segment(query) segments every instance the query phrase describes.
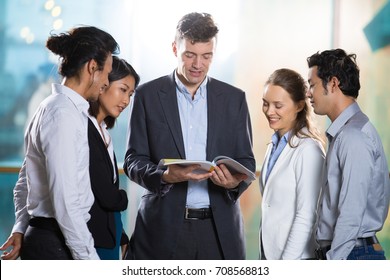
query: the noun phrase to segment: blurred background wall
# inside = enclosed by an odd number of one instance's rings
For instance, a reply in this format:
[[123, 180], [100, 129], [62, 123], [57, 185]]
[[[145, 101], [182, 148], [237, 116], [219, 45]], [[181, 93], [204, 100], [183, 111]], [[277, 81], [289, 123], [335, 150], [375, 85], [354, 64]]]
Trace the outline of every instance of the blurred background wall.
[[[306, 58], [315, 52], [339, 47], [356, 54], [361, 73], [361, 89], [358, 103], [377, 128], [382, 139], [388, 160], [390, 162], [390, 53], [390, 2], [386, 0], [237, 0], [89, 0], [0, 0], [0, 214], [0, 244], [8, 237], [14, 221], [12, 190], [17, 179], [17, 172], [23, 157], [23, 139], [24, 129], [40, 101], [50, 94], [50, 83], [61, 81], [57, 74], [57, 58], [45, 50], [45, 42], [50, 33], [63, 32], [77, 25], [94, 25], [112, 34], [121, 46], [121, 56], [133, 65], [141, 77], [141, 82], [145, 82], [173, 71], [176, 63], [171, 47], [177, 21], [186, 13], [194, 11], [212, 13], [220, 29], [216, 56], [210, 71], [210, 75], [239, 87], [246, 91], [251, 114], [254, 137], [254, 151], [259, 171], [267, 145], [273, 132], [269, 127], [261, 111], [261, 98], [264, 83], [270, 74], [279, 67], [293, 68], [307, 78]], [[247, 249], [247, 259], [258, 259], [258, 234], [261, 198], [256, 180], [242, 197], [241, 201], [246, 227]], [[129, 206], [123, 217], [127, 231], [131, 235], [140, 196], [144, 190], [121, 175], [122, 187], [127, 189], [130, 201]], [[127, 109], [120, 117], [112, 132], [117, 158], [121, 168], [126, 148], [127, 125], [129, 114]], [[390, 259], [390, 216], [379, 236]], [[314, 116], [321, 131], [325, 131], [330, 123], [325, 116]]]

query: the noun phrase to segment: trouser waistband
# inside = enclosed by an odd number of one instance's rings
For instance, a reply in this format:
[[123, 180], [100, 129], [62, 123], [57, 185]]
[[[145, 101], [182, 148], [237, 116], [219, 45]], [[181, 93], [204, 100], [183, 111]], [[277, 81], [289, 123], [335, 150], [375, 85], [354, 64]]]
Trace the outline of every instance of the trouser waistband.
[[[372, 237], [360, 238], [357, 239], [354, 247], [361, 247], [367, 245], [371, 245], [380, 243], [376, 236], [370, 236]], [[315, 252], [316, 258], [320, 260], [326, 260], [326, 253], [330, 250], [331, 246], [332, 245], [328, 245], [326, 246], [322, 246], [316, 249]]]
[[371, 245], [379, 243], [379, 241], [376, 236], [371, 236], [373, 237], [359, 238], [357, 239], [355, 245], [355, 247], [359, 247], [367, 245]]
[[30, 219], [29, 224], [30, 226], [48, 230], [55, 231], [61, 231], [61, 230], [56, 219], [52, 218], [38, 217], [34, 217]]

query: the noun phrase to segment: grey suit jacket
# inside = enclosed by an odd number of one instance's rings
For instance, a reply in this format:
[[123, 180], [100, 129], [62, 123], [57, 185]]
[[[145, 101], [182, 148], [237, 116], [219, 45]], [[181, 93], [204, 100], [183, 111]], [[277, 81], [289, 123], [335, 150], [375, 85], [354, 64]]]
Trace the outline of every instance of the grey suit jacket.
[[[140, 204], [134, 232], [130, 244], [130, 250], [128, 258], [143, 259], [174, 259], [177, 236], [183, 223], [186, 203], [187, 182], [174, 184], [166, 194], [164, 186], [161, 179], [163, 170], [156, 167], [161, 158], [186, 158], [184, 147], [177, 101], [174, 73], [170, 75], [162, 77], [142, 85], [137, 88], [131, 113], [129, 130], [128, 149], [125, 157], [124, 170], [130, 179], [146, 189]], [[207, 160], [212, 160], [215, 156], [224, 155], [234, 158], [249, 169], [255, 172], [255, 161], [252, 150], [252, 134], [250, 118], [244, 92], [232, 86], [208, 77], [207, 91], [208, 115], [207, 145], [206, 150]], [[215, 185], [209, 179], [209, 196], [218, 235], [225, 259], [245, 259], [245, 243], [243, 223], [238, 197], [249, 187], [246, 183], [241, 183], [236, 191], [230, 191]]]

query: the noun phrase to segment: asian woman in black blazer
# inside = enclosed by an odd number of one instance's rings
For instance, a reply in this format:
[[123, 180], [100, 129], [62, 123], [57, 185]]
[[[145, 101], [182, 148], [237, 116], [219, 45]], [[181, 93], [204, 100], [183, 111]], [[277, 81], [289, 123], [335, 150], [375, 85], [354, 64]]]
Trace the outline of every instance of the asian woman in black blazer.
[[122, 255], [125, 250], [123, 246], [127, 246], [128, 241], [128, 237], [123, 229], [120, 212], [126, 210], [128, 203], [127, 195], [125, 190], [119, 188], [119, 178], [117, 164], [112, 141], [108, 130], [114, 126], [116, 119], [128, 105], [131, 97], [140, 79], [133, 67], [124, 60], [114, 56], [113, 58], [112, 71], [109, 75], [109, 84], [107, 88], [101, 90], [98, 100], [95, 102], [90, 102], [88, 130], [88, 135], [90, 150], [90, 177], [92, 190], [94, 194], [95, 201], [90, 211], [91, 218], [88, 225], [94, 239], [96, 249], [100, 259], [120, 259], [120, 248], [122, 245]]

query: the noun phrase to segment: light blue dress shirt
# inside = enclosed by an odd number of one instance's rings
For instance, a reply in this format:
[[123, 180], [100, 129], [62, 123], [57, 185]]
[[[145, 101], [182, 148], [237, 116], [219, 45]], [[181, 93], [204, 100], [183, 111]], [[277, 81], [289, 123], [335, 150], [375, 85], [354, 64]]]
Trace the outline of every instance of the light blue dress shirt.
[[[193, 160], [206, 160], [207, 128], [207, 77], [196, 92], [193, 99], [191, 95], [175, 73], [176, 86], [177, 85], [176, 89], [183, 139], [185, 149], [186, 159]], [[209, 207], [210, 204], [208, 190], [208, 180], [204, 180], [199, 182], [193, 181], [188, 181], [187, 202], [187, 207], [192, 208], [204, 208]]]
[[332, 245], [327, 254], [327, 259], [346, 259], [355, 245], [356, 239], [373, 236], [382, 228], [389, 210], [390, 186], [387, 161], [380, 138], [376, 130], [367, 117], [360, 109], [357, 103], [353, 103], [342, 112], [326, 131], [329, 141], [329, 148], [326, 158], [327, 172], [326, 177], [327, 181], [324, 186], [320, 201], [317, 239], [322, 245], [327, 241]]
[[279, 136], [277, 132], [275, 132], [272, 136], [271, 140], [273, 145], [268, 163], [266, 175], [266, 182], [278, 158], [287, 144], [288, 142], [289, 132], [285, 133], [279, 140]]

